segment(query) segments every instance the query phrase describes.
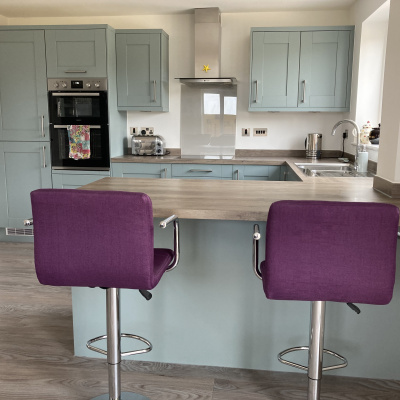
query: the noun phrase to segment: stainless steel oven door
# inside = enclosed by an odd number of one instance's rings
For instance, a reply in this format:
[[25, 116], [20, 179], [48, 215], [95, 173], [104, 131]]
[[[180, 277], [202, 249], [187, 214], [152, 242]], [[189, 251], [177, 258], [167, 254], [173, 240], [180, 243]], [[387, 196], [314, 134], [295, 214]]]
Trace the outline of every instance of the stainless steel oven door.
[[107, 123], [108, 117], [107, 92], [49, 92], [49, 102], [50, 122], [55, 125], [74, 124], [81, 124], [83, 120], [87, 124], [100, 124]]
[[50, 125], [51, 150], [52, 166], [53, 169], [97, 170], [110, 170], [109, 142], [108, 125], [90, 125], [90, 157], [85, 159], [75, 159], [70, 156], [70, 143], [67, 125], [56, 125]]

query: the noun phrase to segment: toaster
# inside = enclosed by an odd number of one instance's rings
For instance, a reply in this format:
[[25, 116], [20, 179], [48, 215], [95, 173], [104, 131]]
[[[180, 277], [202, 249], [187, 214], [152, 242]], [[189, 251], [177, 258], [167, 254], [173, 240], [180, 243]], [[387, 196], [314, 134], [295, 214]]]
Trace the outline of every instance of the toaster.
[[132, 155], [146, 156], [165, 155], [164, 140], [161, 136], [155, 135], [132, 135]]

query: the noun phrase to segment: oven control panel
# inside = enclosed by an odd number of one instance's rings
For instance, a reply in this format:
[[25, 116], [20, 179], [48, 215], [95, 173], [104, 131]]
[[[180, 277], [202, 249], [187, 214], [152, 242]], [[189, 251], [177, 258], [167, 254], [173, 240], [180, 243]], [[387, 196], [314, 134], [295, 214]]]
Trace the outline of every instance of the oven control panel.
[[76, 78], [72, 79], [60, 78], [49, 78], [48, 81], [48, 91], [107, 91], [107, 78]]

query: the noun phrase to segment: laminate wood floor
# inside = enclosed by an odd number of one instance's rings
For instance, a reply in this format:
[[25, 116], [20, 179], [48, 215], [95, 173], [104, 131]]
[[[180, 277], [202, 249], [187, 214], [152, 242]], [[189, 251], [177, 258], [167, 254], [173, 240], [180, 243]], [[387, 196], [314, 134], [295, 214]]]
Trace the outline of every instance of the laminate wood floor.
[[[104, 360], [74, 357], [70, 289], [42, 286], [37, 282], [33, 262], [33, 244], [0, 242], [0, 399], [15, 400], [85, 400], [107, 392], [107, 368]], [[305, 373], [289, 373], [169, 364], [123, 361], [122, 383], [123, 391], [133, 391], [147, 396], [152, 400], [306, 400], [307, 379]], [[322, 400], [400, 400], [400, 381], [378, 380], [324, 376], [322, 387]]]

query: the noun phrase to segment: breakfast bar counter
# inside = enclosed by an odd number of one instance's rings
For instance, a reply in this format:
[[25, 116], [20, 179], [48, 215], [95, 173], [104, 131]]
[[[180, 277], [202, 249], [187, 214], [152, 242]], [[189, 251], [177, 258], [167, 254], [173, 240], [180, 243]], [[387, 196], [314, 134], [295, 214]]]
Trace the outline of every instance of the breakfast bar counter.
[[[271, 203], [278, 200], [323, 200], [373, 202], [388, 202], [400, 207], [400, 201], [385, 196], [372, 189], [372, 178], [326, 178], [301, 176], [301, 182], [172, 179], [105, 178], [80, 188], [86, 190], [131, 191], [147, 193], [152, 200], [155, 220], [154, 225], [155, 247], [173, 247], [172, 229], [159, 229], [158, 225], [161, 219], [176, 213], [180, 219], [181, 261], [175, 270], [165, 275], [153, 293], [153, 299], [147, 302], [137, 291], [123, 289], [121, 314], [122, 332], [129, 332], [148, 338], [155, 346], [150, 353], [134, 356], [136, 360], [171, 363], [217, 366], [293, 372], [290, 367], [280, 364], [276, 357], [279, 352], [289, 347], [308, 344], [309, 316], [309, 302], [267, 300], [263, 292], [262, 283], [252, 272], [252, 236], [254, 222], [259, 223], [261, 228], [260, 259], [264, 259], [265, 223]], [[393, 299], [389, 306], [360, 305], [361, 314], [357, 315], [342, 303], [328, 303], [326, 317], [326, 347], [344, 355], [350, 361], [347, 368], [330, 372], [337, 375], [392, 379], [399, 379], [398, 366], [400, 351], [398, 340], [400, 329], [400, 286], [397, 282]], [[104, 290], [97, 288], [72, 288], [75, 354], [79, 356], [94, 357], [98, 355], [85, 348], [87, 339], [105, 334]], [[293, 361], [303, 364], [307, 363], [305, 353], [293, 356]], [[353, 235], [363, 235], [363, 232], [342, 232], [351, 242]], [[365, 246], [373, 246], [373, 238], [365, 237]], [[131, 350], [128, 345], [123, 343], [123, 351]]]
[[[269, 207], [274, 202], [280, 200], [309, 200], [363, 202], [386, 202], [400, 207], [400, 199], [392, 199], [372, 189], [373, 178], [335, 178], [309, 177], [303, 176], [301, 182], [271, 181], [248, 181], [173, 179], [112, 178], [105, 178], [80, 188], [87, 190], [102, 190], [144, 192], [152, 198], [154, 216], [162, 218], [175, 214], [184, 219], [234, 220], [249, 221], [266, 221]], [[297, 169], [294, 165], [293, 170]]]

